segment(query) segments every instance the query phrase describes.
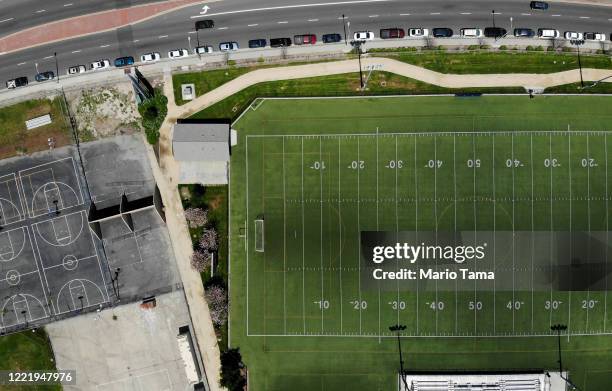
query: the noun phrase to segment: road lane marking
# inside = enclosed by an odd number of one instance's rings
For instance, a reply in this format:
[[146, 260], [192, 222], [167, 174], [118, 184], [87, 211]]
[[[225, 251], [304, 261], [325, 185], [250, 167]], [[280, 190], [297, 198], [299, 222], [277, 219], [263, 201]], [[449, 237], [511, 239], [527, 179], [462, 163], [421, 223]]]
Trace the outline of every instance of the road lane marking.
[[22, 63], [18, 63], [17, 66], [21, 66], [26, 64], [26, 62], [20, 62]]
[[276, 23], [280, 24], [286, 24], [289, 22], [287, 21], [280, 21]]
[[188, 34], [195, 34], [198, 32], [194, 31], [189, 31]]
[[459, 14], [464, 15], [470, 15], [473, 13], [469, 12], [462, 12]]
[[248, 27], [254, 27], [259, 25], [256, 23], [254, 24], [249, 24]]
[[46, 59], [44, 60], [49, 59], [50, 59], [54, 57], [53, 55], [49, 55], [51, 56], [47, 56], [42, 59]]
[[132, 42], [136, 43], [140, 41], [139, 39], [132, 40], [134, 41]]
[[367, 17], [372, 18], [376, 18], [380, 16], [378, 15], [370, 15]]
[[228, 27], [220, 27], [216, 30], [224, 30], [228, 29]]
[[63, 7], [69, 7], [73, 5], [73, 3], [66, 3], [68, 4], [64, 4]]
[[554, 14], [550, 16], [554, 17], [559, 17], [562, 15], [558, 14]]
[[158, 38], [159, 39], [166, 38], [169, 36], [167, 35], [160, 35]]
[[36, 13], [42, 13], [47, 11], [44, 9], [42, 9], [35, 12]]
[[409, 16], [412, 14], [408, 13], [401, 13], [398, 15], [403, 16]]
[[98, 46], [101, 48], [105, 48], [111, 46], [109, 44], [105, 44], [105, 45]]
[[491, 14], [498, 15], [502, 15], [502, 13], [500, 12], [494, 12]]
[[440, 12], [433, 12], [431, 13], [429, 14], [431, 15], [440, 15]]
[[[370, 3], [389, 2], [392, 0], [353, 0], [355, 1], [334, 2], [324, 3], [304, 4], [281, 6], [267, 7], [250, 9], [230, 11], [214, 13], [206, 15], [207, 17], [233, 14], [255, 12], [277, 10], [299, 8], [315, 7], [324, 6], [344, 5], [357, 4]], [[205, 15], [194, 15], [194, 16], [189, 17], [193, 19], [196, 18], [200, 18]]]
[[320, 20], [318, 19], [308, 19], [308, 22], [317, 22]]
[[578, 18], [583, 19], [590, 19], [590, 17], [588, 16], [581, 16]]
[[82, 51], [80, 50], [77, 50], [70, 52], [74, 54], [76, 53], [80, 53]]
[[529, 13], [521, 13], [522, 16], [531, 16], [531, 14]]
[[6, 19], [2, 20], [0, 20], [0, 23], [7, 22], [15, 19], [11, 17], [11, 18]]

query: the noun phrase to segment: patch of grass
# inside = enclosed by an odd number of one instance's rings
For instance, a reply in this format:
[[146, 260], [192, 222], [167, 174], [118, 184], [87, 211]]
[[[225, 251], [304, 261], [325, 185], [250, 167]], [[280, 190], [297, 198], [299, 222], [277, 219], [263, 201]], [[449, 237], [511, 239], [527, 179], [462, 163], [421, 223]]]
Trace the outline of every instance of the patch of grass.
[[497, 88], [493, 89], [483, 88], [450, 89], [436, 86], [412, 79], [386, 72], [373, 72], [368, 82], [366, 91], [360, 91], [359, 73], [355, 73], [308, 78], [261, 83], [247, 88], [193, 115], [192, 118], [222, 118], [227, 117], [236, 118], [256, 97], [333, 96], [367, 95], [436, 94], [467, 92], [490, 92], [525, 93], [523, 88]]
[[[56, 368], [53, 358], [52, 348], [48, 342], [48, 337], [44, 330], [41, 328], [33, 331], [29, 330], [18, 333], [0, 337], [0, 370], [55, 370]], [[61, 390], [61, 386], [23, 386], [21, 387], [11, 387], [10, 390]], [[9, 390], [8, 386], [5, 387], [0, 385], [0, 390]]]
[[173, 75], [173, 84], [175, 101], [178, 106], [186, 103], [189, 101], [183, 101], [181, 94], [181, 84], [194, 84], [196, 96], [200, 96], [232, 80], [241, 75], [256, 69], [256, 67], [231, 67], [229, 68], [199, 72], [179, 74]]
[[[189, 228], [191, 240], [195, 247], [202, 235], [204, 228], [213, 228], [217, 231], [218, 237], [218, 243], [217, 258], [215, 261], [215, 276], [221, 276], [227, 287], [228, 279], [228, 221], [229, 217], [228, 210], [228, 186], [212, 186], [206, 187], [195, 185], [179, 185], [179, 191], [184, 209], [192, 207], [204, 209], [208, 211], [208, 223], [205, 227]], [[220, 346], [224, 349], [227, 347], [227, 324], [219, 331], [221, 338]], [[211, 278], [211, 274], [208, 270], [200, 274], [204, 285]]]
[[545, 89], [545, 93], [558, 94], [564, 93], [568, 94], [612, 94], [612, 83], [608, 82], [602, 82], [592, 87], [588, 87], [594, 83], [591, 81], [585, 81], [584, 85], [588, 88], [581, 89], [580, 83], [574, 83], [551, 87]]
[[[61, 106], [60, 98], [56, 98], [52, 100], [44, 99], [30, 100], [6, 107], [0, 109], [0, 158], [5, 158], [25, 153], [31, 153], [48, 149], [48, 138], [53, 137], [55, 140], [55, 146], [58, 147], [72, 143], [70, 130], [65, 120]], [[25, 121], [46, 114], [51, 114], [52, 123], [45, 126], [30, 130], [26, 130]]]
[[[578, 60], [575, 54], [523, 52], [477, 52], [460, 53], [423, 51], [418, 53], [409, 52], [385, 53], [384, 55], [401, 61], [443, 73], [464, 74], [518, 73], [553, 73], [578, 68]], [[582, 67], [587, 68], [612, 69], [612, 60], [606, 56], [582, 56]]]

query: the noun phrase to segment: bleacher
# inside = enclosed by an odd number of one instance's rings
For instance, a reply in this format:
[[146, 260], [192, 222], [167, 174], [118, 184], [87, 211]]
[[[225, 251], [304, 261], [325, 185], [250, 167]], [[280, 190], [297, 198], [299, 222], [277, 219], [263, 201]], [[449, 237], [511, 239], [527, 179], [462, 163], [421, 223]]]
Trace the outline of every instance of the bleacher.
[[[532, 373], [472, 373], [422, 374], [406, 374], [405, 379], [411, 391], [565, 391], [565, 383], [559, 374], [555, 372], [546, 372], [545, 371]], [[400, 378], [399, 387], [399, 391], [407, 391], [404, 385]]]

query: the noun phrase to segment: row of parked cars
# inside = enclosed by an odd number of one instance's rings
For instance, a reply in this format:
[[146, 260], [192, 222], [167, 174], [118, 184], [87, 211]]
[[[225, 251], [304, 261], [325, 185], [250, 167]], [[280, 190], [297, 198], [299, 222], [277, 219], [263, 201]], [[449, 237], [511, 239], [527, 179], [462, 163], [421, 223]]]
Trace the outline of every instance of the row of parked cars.
[[[382, 39], [400, 39], [406, 37], [423, 37], [432, 36], [438, 38], [446, 38], [454, 36], [454, 31], [449, 28], [433, 28], [430, 33], [429, 29], [423, 28], [409, 28], [407, 35], [405, 30], [401, 28], [388, 28], [386, 29], [381, 29], [379, 37]], [[471, 27], [469, 28], [461, 28], [459, 32], [461, 37], [470, 38], [476, 38], [485, 37], [496, 38], [508, 36], [507, 29], [500, 27], [489, 27], [483, 28]], [[549, 28], [542, 28], [535, 30], [528, 28], [515, 28], [512, 32], [512, 36], [520, 38], [531, 38], [537, 36], [544, 39], [559, 38], [561, 37], [559, 30]], [[563, 36], [567, 40], [606, 41], [606, 34], [599, 32], [586, 32], [566, 31]], [[361, 31], [354, 34], [354, 40], [372, 40], [376, 37], [372, 31]], [[612, 41], [612, 33], [610, 38]]]

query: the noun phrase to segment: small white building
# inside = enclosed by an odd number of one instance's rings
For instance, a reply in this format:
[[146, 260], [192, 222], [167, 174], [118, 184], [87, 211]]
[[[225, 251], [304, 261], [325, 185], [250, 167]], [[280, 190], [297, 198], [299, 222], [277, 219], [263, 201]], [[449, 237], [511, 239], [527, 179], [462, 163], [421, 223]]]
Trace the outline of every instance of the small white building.
[[231, 145], [235, 144], [236, 136], [235, 131], [231, 130], [229, 123], [204, 121], [200, 122], [179, 120], [173, 127], [172, 146], [174, 159], [180, 164], [180, 183], [199, 183], [205, 185], [220, 185], [227, 184], [229, 179], [229, 166], [231, 150]]

